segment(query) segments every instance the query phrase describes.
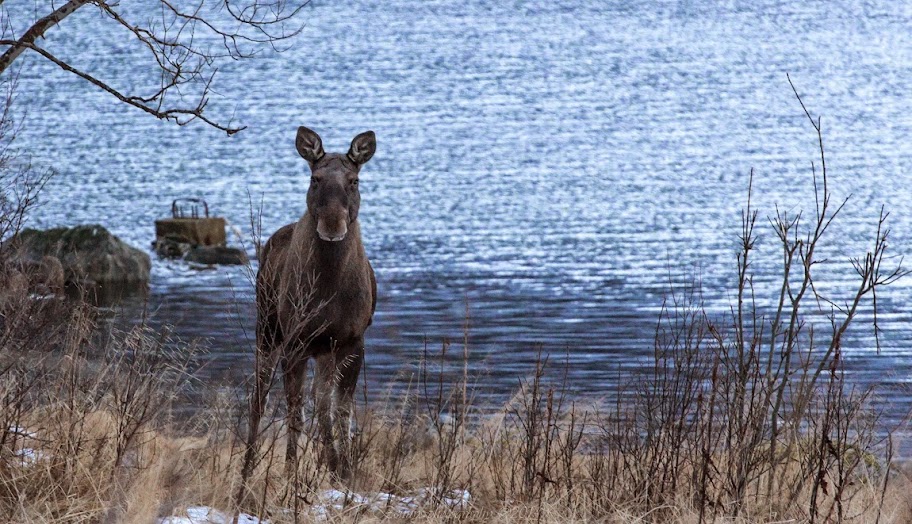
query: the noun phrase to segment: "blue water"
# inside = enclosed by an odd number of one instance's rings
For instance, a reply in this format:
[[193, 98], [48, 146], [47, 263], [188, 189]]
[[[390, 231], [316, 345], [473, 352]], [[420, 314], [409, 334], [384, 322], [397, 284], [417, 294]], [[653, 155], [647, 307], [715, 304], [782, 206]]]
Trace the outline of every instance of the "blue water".
[[[36, 164], [57, 170], [31, 223], [37, 226], [101, 222], [126, 241], [148, 249], [155, 218], [168, 215], [171, 198], [200, 195], [250, 239], [250, 201], [263, 202], [263, 229], [268, 233], [301, 216], [309, 173], [292, 145], [298, 124], [321, 132], [327, 150], [345, 150], [354, 134], [372, 128], [378, 135], [378, 153], [363, 170], [361, 223], [365, 243], [378, 277], [380, 294], [374, 325], [368, 333], [368, 378], [380, 388], [404, 384], [427, 343], [434, 352], [445, 338], [461, 342], [466, 309], [473, 370], [498, 369], [481, 380], [480, 393], [502, 401], [528, 371], [539, 346], [568, 358], [572, 387], [594, 396], [609, 394], [619, 377], [645, 365], [658, 312], [669, 286], [700, 280], [708, 309], [725, 313], [732, 300], [737, 240], [751, 167], [755, 169], [753, 205], [761, 211], [754, 284], [761, 301], [774, 296], [780, 252], [765, 217], [779, 209], [814, 212], [812, 165], [817, 159], [816, 138], [785, 77], [790, 73], [811, 112], [822, 117], [830, 185], [836, 200], [852, 195], [821, 253], [821, 290], [838, 300], [848, 299], [857, 284], [849, 259], [868, 251], [881, 203], [891, 212], [891, 254], [912, 253], [912, 147], [912, 5], [883, 1], [513, 1], [443, 0], [422, 2], [312, 1], [304, 12], [308, 23], [290, 51], [222, 65], [208, 110], [211, 116], [248, 126], [232, 138], [199, 123], [179, 129], [126, 106], [36, 56], [23, 60], [18, 104], [26, 118], [19, 143]], [[236, 383], [251, 371], [252, 285], [240, 270], [194, 271], [176, 263], [154, 260], [150, 302], [156, 322], [175, 323], [178, 336], [207, 338], [212, 355], [203, 375]], [[909, 300], [912, 278], [880, 292], [882, 351], [876, 354], [868, 301], [844, 347], [853, 379], [862, 384], [885, 383], [894, 421], [908, 406], [912, 361]], [[44, 46], [123, 89], [157, 85], [140, 50], [88, 6], [48, 33]], [[32, 4], [19, 1], [6, 8], [28, 12]], [[142, 13], [143, 4], [125, 0], [126, 9]]]

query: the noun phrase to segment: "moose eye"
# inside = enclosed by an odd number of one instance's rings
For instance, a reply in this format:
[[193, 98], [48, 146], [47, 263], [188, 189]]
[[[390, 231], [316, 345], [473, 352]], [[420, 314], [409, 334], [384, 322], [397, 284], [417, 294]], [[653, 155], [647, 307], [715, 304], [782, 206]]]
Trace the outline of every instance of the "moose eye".
[[319, 183], [319, 178], [315, 177], [317, 176], [312, 176], [311, 179], [311, 183], [315, 184]]
[[359, 181], [357, 180], [359, 179], [352, 179], [350, 182], [351, 186], [357, 186]]

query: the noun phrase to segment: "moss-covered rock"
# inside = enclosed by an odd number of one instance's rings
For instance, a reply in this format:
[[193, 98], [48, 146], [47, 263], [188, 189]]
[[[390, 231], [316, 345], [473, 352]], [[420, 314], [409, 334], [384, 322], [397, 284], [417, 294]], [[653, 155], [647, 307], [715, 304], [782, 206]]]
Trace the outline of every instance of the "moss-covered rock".
[[66, 284], [87, 287], [95, 286], [125, 288], [144, 287], [148, 285], [151, 261], [148, 254], [125, 243], [100, 225], [83, 225], [70, 228], [57, 228], [46, 230], [25, 229], [9, 241], [15, 253], [14, 259], [25, 265], [47, 264], [45, 257], [54, 257], [60, 261]]

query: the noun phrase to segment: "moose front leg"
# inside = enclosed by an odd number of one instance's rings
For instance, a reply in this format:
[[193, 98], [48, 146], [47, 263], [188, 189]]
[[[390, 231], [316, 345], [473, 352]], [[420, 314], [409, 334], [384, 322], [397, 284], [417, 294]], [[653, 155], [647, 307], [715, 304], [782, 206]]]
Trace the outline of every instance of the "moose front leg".
[[339, 458], [334, 445], [333, 430], [334, 422], [336, 381], [334, 360], [332, 354], [326, 352], [315, 359], [313, 389], [315, 413], [317, 420], [317, 425], [322, 446], [322, 460], [334, 474], [338, 467]]
[[302, 408], [303, 408], [304, 383], [306, 376], [307, 360], [302, 352], [296, 352], [283, 360], [283, 376], [287, 405], [287, 423], [288, 437], [286, 451], [286, 474], [296, 478], [293, 474], [297, 471], [297, 455], [299, 438], [303, 428]]
[[336, 382], [336, 398], [337, 402], [334, 420], [336, 450], [339, 462], [336, 472], [337, 477], [344, 483], [350, 483], [352, 475], [352, 419], [354, 400], [358, 380], [363, 361], [364, 351], [363, 338], [359, 338], [341, 351], [335, 352]]
[[315, 409], [322, 443], [323, 458], [335, 480], [346, 484], [351, 480], [352, 458], [352, 437], [351, 433], [353, 402], [363, 357], [363, 339], [359, 339], [354, 342], [341, 346], [335, 346], [332, 351], [322, 355], [316, 359], [314, 387]]

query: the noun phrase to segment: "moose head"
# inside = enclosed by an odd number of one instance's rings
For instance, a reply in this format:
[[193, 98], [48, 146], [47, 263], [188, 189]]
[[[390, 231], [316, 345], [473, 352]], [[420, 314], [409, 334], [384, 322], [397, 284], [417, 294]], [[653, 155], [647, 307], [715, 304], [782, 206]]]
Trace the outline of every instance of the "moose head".
[[373, 131], [367, 131], [358, 135], [352, 140], [349, 150], [346, 154], [334, 153], [325, 153], [320, 136], [309, 128], [302, 126], [297, 130], [296, 143], [297, 152], [309, 163], [311, 171], [310, 185], [307, 195], [307, 210], [316, 225], [316, 233], [322, 241], [338, 242], [345, 239], [350, 224], [357, 219], [360, 203], [358, 177], [361, 167], [374, 155], [376, 148], [376, 139]]

